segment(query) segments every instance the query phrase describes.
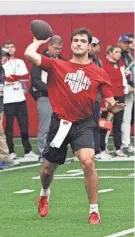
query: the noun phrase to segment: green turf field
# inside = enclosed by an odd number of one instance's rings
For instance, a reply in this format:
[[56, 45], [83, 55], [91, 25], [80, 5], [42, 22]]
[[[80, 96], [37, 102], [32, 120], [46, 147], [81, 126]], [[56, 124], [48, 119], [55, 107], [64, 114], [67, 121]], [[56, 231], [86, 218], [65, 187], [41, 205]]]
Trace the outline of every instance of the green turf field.
[[[47, 218], [39, 218], [34, 200], [38, 197], [40, 189], [40, 181], [38, 178], [41, 168], [41, 166], [26, 168], [22, 169], [20, 166], [18, 170], [12, 170], [5, 172], [0, 172], [0, 188], [1, 192], [0, 199], [0, 237], [71, 237], [105, 237], [120, 232], [120, 234], [115, 236], [122, 236], [133, 237], [134, 235], [133, 230], [126, 235], [126, 231], [134, 228], [134, 179], [129, 175], [134, 173], [134, 166], [133, 162], [119, 162], [96, 162], [96, 166], [100, 179], [99, 190], [108, 189], [112, 189], [112, 191], [104, 193], [99, 193], [99, 205], [102, 221], [102, 225], [90, 226], [87, 221], [88, 217], [88, 212], [89, 206], [86, 193], [84, 188], [83, 177], [79, 163], [75, 162], [61, 166], [57, 171], [56, 175], [51, 187], [50, 213]], [[17, 154], [23, 156], [22, 150], [20, 144], [20, 140], [15, 140]], [[25, 189], [35, 190], [34, 192], [27, 194], [15, 194], [14, 191], [19, 191]], [[32, 140], [34, 150], [36, 151], [36, 140]], [[72, 157], [72, 152], [69, 150], [68, 156]], [[32, 179], [32, 177], [36, 177], [38, 179]], [[122, 231], [125, 231], [123, 236]]]

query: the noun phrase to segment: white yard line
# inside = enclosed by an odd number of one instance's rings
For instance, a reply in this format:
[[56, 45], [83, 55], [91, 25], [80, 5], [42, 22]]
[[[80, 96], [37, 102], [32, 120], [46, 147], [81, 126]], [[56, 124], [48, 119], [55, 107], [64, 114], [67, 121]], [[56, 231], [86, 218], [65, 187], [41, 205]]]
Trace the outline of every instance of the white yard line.
[[[99, 179], [132, 179], [135, 177], [125, 176], [99, 176]], [[60, 177], [56, 176], [56, 178], [54, 175], [54, 179], [84, 179], [84, 177], [83, 176], [79, 177], [73, 177], [69, 176], [71, 177], [67, 176]]]
[[[41, 166], [41, 165], [39, 162], [38, 164], [34, 164], [22, 166], [19, 166], [10, 168], [6, 168], [2, 170], [0, 170], [0, 174], [2, 172], [5, 172], [17, 170], [28, 168], [33, 168], [34, 167]], [[106, 169], [108, 168], [100, 168], [96, 170], [99, 171], [124, 171], [128, 170], [126, 171], [130, 170], [134, 170], [134, 168], [113, 168], [115, 169], [111, 168]], [[78, 168], [77, 170], [72, 170], [66, 171], [70, 173], [74, 171], [75, 173], [77, 171], [78, 173]], [[80, 169], [79, 169], [80, 172], [82, 170]], [[73, 158], [72, 156], [70, 159]]]
[[[58, 175], [54, 176], [54, 179], [58, 180], [73, 179], [84, 179], [84, 176], [81, 176], [79, 177], [77, 176], [78, 177], [74, 176], [70, 177], [72, 176], [65, 176], [67, 175], [61, 176], [56, 176]], [[99, 179], [131, 179], [134, 177], [124, 176], [99, 176]], [[35, 176], [37, 177], [32, 177], [33, 180], [39, 180], [40, 178], [40, 176]]]
[[2, 170], [0, 170], [0, 172], [5, 172], [17, 170], [28, 168], [30, 168], [40, 166], [42, 165], [39, 163], [37, 164], [28, 165], [24, 166], [20, 166], [11, 168], [7, 168]]
[[124, 236], [131, 233], [135, 233], [135, 228], [130, 229], [126, 230], [125, 230], [117, 233], [106, 236], [104, 237], [117, 237]]

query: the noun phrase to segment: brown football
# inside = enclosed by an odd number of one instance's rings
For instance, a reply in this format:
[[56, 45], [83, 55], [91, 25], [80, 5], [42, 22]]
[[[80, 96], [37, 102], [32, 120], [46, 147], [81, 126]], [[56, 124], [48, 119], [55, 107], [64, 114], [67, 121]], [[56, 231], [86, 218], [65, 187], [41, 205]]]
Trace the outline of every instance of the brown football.
[[33, 20], [30, 25], [31, 31], [35, 38], [39, 40], [45, 40], [50, 37], [52, 37], [53, 33], [51, 26], [46, 22], [42, 20], [36, 19], [37, 20]]

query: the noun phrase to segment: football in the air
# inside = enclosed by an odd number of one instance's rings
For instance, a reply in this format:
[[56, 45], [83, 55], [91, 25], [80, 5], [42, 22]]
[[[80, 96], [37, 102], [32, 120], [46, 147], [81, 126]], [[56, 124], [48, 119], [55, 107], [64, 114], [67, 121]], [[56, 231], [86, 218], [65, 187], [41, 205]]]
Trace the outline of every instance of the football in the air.
[[50, 37], [52, 37], [53, 33], [51, 26], [46, 22], [42, 20], [36, 19], [37, 20], [33, 20], [30, 25], [31, 31], [34, 37], [39, 40], [45, 40]]

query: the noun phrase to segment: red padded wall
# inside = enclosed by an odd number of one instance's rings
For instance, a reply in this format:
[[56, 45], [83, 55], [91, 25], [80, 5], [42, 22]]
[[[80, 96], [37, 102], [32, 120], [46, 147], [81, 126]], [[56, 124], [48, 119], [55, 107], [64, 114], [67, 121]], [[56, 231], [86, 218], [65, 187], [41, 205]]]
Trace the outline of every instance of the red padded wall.
[[[47, 15], [28, 15], [6, 16], [0, 16], [0, 45], [6, 40], [11, 39], [15, 44], [17, 49], [16, 53], [16, 57], [24, 59], [23, 53], [25, 49], [32, 39], [32, 35], [30, 31], [30, 22], [34, 19], [42, 19], [46, 21], [51, 25], [53, 30], [55, 34], [58, 34], [62, 36], [64, 40], [63, 56], [68, 59], [71, 57], [70, 44], [70, 35], [73, 30], [77, 28], [84, 27], [89, 28], [93, 35], [94, 35], [103, 41], [101, 45], [101, 52], [100, 57], [103, 58], [105, 50], [107, 45], [117, 43], [117, 40], [121, 34], [128, 32], [133, 32], [134, 28], [134, 13], [111, 13], [105, 14], [107, 13], [102, 14], [98, 13], [99, 14], [69, 14]], [[29, 132], [30, 136], [37, 136], [38, 122], [36, 104], [29, 94], [27, 94], [27, 101], [29, 117]], [[15, 135], [18, 136], [20, 135], [18, 127], [15, 121]], [[29, 70], [32, 66], [27, 62], [26, 62]]]

